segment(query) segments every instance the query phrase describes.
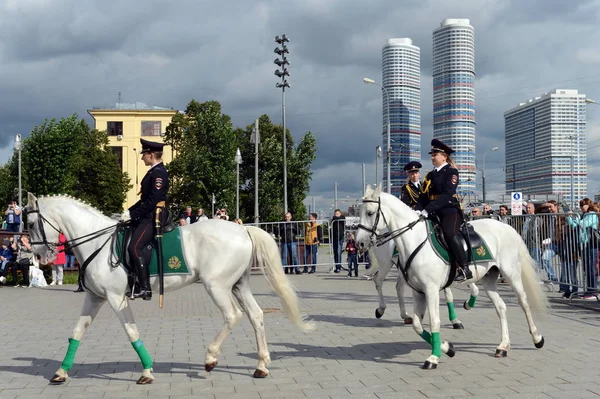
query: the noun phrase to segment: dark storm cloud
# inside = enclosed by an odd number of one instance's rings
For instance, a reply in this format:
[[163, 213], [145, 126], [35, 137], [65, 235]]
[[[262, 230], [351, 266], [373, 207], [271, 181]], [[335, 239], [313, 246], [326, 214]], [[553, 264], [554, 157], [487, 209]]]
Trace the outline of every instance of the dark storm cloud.
[[[330, 208], [333, 195], [333, 182], [339, 181], [339, 196], [359, 195], [362, 191], [362, 163], [366, 166], [367, 182], [375, 182], [375, 147], [382, 143], [381, 91], [375, 86], [362, 84], [363, 76], [381, 80], [381, 48], [389, 37], [410, 37], [421, 50], [421, 95], [423, 148], [427, 148], [432, 136], [432, 104], [431, 51], [432, 32], [444, 18], [470, 18], [476, 34], [477, 160], [488, 149], [499, 145], [500, 151], [487, 154], [488, 193], [502, 190], [504, 111], [556, 87], [579, 89], [591, 98], [600, 99], [600, 76], [595, 72], [600, 64], [600, 34], [595, 27], [600, 7], [597, 1], [528, 0], [396, 1], [309, 0], [248, 2], [239, 0], [224, 2], [182, 0], [170, 5], [158, 0], [142, 1], [5, 0], [0, 6], [0, 156], [9, 157], [15, 132], [26, 134], [46, 118], [60, 118], [76, 113], [89, 120], [86, 110], [96, 106], [113, 106], [120, 91], [123, 102], [141, 102], [183, 110], [192, 97], [200, 101], [218, 100], [237, 126], [246, 126], [264, 112], [276, 123], [281, 122], [281, 92], [275, 88], [273, 37], [284, 32], [290, 37], [291, 89], [286, 93], [287, 125], [297, 142], [307, 129], [316, 134], [318, 149], [310, 195]], [[589, 112], [589, 140], [600, 140], [600, 110]], [[598, 189], [590, 178], [590, 193]], [[423, 160], [429, 168], [429, 158], [424, 150]], [[592, 153], [589, 162], [600, 162]]]

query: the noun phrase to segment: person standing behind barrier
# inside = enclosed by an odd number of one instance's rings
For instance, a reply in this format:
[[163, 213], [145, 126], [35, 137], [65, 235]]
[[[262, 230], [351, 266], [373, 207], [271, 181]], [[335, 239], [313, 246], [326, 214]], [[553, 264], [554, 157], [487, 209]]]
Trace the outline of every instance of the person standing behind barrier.
[[8, 204], [8, 208], [5, 212], [7, 225], [6, 228], [7, 231], [18, 233], [20, 230], [22, 211], [15, 200], [11, 200]]
[[557, 220], [556, 214], [558, 211], [558, 207], [556, 201], [552, 200], [540, 206], [538, 213], [544, 215], [542, 220], [544, 220], [541, 239], [542, 241], [541, 266], [546, 273], [548, 280], [553, 281], [557, 281], [556, 274], [552, 265], [552, 260], [557, 253], [557, 249], [553, 242], [553, 238], [556, 236], [554, 232]]
[[355, 235], [351, 233], [347, 241], [345, 249], [347, 253], [348, 261], [348, 277], [352, 276], [353, 269], [355, 277], [358, 277], [358, 269], [357, 252], [357, 248], [354, 236]]
[[503, 223], [508, 223], [508, 221], [509, 209], [507, 205], [500, 205], [499, 210], [499, 221], [501, 221]]
[[345, 236], [345, 217], [340, 209], [336, 209], [332, 218], [332, 233], [330, 238], [333, 244], [334, 258], [335, 268], [334, 272], [339, 273], [342, 268], [341, 264], [342, 258], [342, 253]]
[[581, 216], [570, 214], [566, 220], [568, 225], [573, 228], [579, 228], [580, 254], [585, 275], [586, 281], [586, 289], [593, 291], [597, 291], [598, 285], [598, 279], [596, 275], [596, 261], [598, 254], [598, 242], [596, 238], [596, 231], [598, 228], [599, 220], [597, 214], [598, 210], [589, 198], [585, 198], [579, 202], [582, 213]]
[[[285, 274], [293, 274], [294, 270], [296, 274], [301, 274], [298, 265], [297, 248], [296, 237], [299, 233], [297, 224], [292, 221], [292, 214], [288, 211], [284, 216], [284, 221], [278, 224], [278, 235], [281, 241], [281, 248], [282, 264], [284, 267]], [[289, 267], [285, 267], [289, 265], [288, 258], [290, 258], [291, 264], [295, 268]]]
[[[317, 217], [317, 213], [310, 213], [308, 222], [305, 227], [305, 265], [302, 273], [314, 274], [316, 270], [318, 247], [323, 238], [322, 227], [319, 223], [316, 222]], [[312, 265], [309, 271], [308, 265]]]
[[541, 260], [540, 253], [540, 236], [541, 232], [539, 220], [535, 215], [535, 207], [534, 203], [530, 202], [526, 206], [526, 215], [524, 219], [521, 235], [529, 251], [530, 256], [539, 264]]
[[63, 274], [64, 266], [66, 262], [66, 257], [64, 251], [65, 244], [66, 238], [62, 232], [60, 232], [59, 237], [59, 241], [57, 247], [56, 246], [57, 253], [56, 257], [52, 265], [52, 281], [49, 285], [63, 285]]

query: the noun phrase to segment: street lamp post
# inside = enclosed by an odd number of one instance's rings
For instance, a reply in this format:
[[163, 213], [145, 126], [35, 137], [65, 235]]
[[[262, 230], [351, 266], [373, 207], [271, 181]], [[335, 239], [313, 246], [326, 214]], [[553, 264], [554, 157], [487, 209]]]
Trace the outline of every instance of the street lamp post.
[[22, 141], [21, 136], [20, 134], [16, 134], [15, 139], [14, 146], [18, 153], [18, 203], [19, 207], [22, 207], [22, 174], [21, 159]]
[[484, 153], [483, 158], [482, 179], [482, 187], [483, 203], [487, 203], [486, 200], [486, 177], [485, 156], [490, 152], [496, 151], [500, 148], [497, 145]]
[[375, 168], [375, 177], [376, 185], [379, 185], [378, 172], [378, 158], [381, 158], [382, 156], [382, 150], [381, 146], [377, 146], [376, 149]]
[[390, 99], [389, 94], [386, 88], [382, 85], [376, 82], [372, 79], [364, 77], [362, 81], [366, 84], [373, 84], [378, 86], [382, 88], [385, 93], [387, 105], [387, 113], [386, 117], [387, 121], [387, 151], [386, 155], [387, 171], [387, 192], [391, 194], [391, 138], [390, 133], [391, 129], [390, 122], [390, 115], [389, 111]]
[[260, 140], [259, 123], [259, 119], [255, 119], [255, 126], [251, 138], [251, 143], [255, 143], [255, 196], [254, 223], [259, 223], [259, 193], [258, 189], [259, 185], [259, 144]]
[[286, 66], [290, 65], [285, 54], [290, 54], [286, 44], [289, 40], [285, 34], [281, 36], [275, 36], [275, 41], [279, 46], [274, 51], [280, 58], [275, 59], [274, 62], [279, 68], [273, 73], [282, 80], [276, 84], [276, 87], [282, 89], [282, 110], [283, 144], [283, 178], [284, 200], [284, 213], [288, 211], [287, 182], [287, 147], [286, 130], [285, 107], [285, 88], [291, 88], [286, 77], [290, 75]]
[[240, 153], [239, 147], [236, 151], [235, 157], [236, 169], [236, 219], [240, 218], [239, 217], [239, 169], [240, 165], [242, 162], [241, 151]]
[[574, 166], [573, 141], [575, 138], [572, 134], [568, 137], [571, 141], [570, 162], [570, 195], [571, 209], [575, 209], [574, 192]]

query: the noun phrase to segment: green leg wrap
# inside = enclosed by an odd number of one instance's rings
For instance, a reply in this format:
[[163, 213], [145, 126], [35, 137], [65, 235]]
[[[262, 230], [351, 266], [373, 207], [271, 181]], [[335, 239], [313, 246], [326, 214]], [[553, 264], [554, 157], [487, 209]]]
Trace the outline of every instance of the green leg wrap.
[[432, 347], [432, 355], [437, 356], [435, 357], [441, 358], [442, 354], [441, 348], [441, 344], [440, 333], [438, 332], [433, 332], [432, 335], [431, 339]]
[[469, 300], [468, 303], [469, 307], [471, 307], [471, 308], [475, 306], [476, 301], [477, 297], [472, 295], [471, 295]]
[[422, 338], [424, 340], [431, 345], [432, 344], [431, 337], [431, 336], [428, 331], [424, 330], [423, 331], [420, 335]]
[[449, 313], [449, 320], [451, 321], [457, 318], [456, 317], [456, 316], [454, 304], [453, 302], [447, 302], [447, 305]]
[[66, 371], [68, 371], [72, 368], [74, 361], [75, 356], [81, 341], [71, 338], [69, 340], [69, 345], [64, 359], [61, 365], [61, 368]]
[[133, 342], [132, 341], [132, 345], [139, 357], [142, 363], [144, 369], [148, 369], [152, 368], [152, 359], [148, 352], [147, 351], [143, 343], [139, 338], [137, 341]]

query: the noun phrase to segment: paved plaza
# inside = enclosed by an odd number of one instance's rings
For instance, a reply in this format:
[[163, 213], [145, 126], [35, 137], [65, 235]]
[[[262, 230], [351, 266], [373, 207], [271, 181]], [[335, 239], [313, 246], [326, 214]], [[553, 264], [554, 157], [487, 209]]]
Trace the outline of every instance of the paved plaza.
[[465, 330], [453, 330], [447, 320], [446, 307], [442, 308], [442, 338], [454, 343], [457, 353], [453, 359], [443, 357], [437, 370], [425, 371], [418, 368], [430, 354], [430, 348], [413, 332], [412, 327], [401, 323], [394, 290], [395, 273], [390, 275], [384, 287], [388, 304], [387, 312], [381, 320], [375, 319], [376, 295], [372, 281], [318, 272], [314, 275], [289, 276], [299, 291], [303, 310], [318, 323], [317, 331], [309, 333], [300, 332], [281, 314], [279, 301], [260, 274], [253, 274], [252, 285], [256, 298], [265, 311], [266, 331], [273, 361], [269, 378], [257, 380], [250, 377], [256, 366], [256, 351], [254, 333], [247, 319], [243, 319], [224, 344], [217, 368], [211, 373], [204, 372], [203, 361], [206, 347], [222, 324], [222, 316], [200, 283], [166, 295], [165, 309], [158, 309], [158, 299], [151, 302], [135, 301], [132, 305], [143, 340], [154, 360], [154, 385], [138, 386], [134, 383], [141, 373], [141, 364], [111, 309], [105, 305], [80, 347], [68, 383], [53, 387], [47, 382], [61, 363], [85, 295], [71, 293], [75, 286], [60, 286], [38, 289], [0, 288], [0, 296], [3, 307], [0, 330], [4, 343], [0, 358], [0, 398], [129, 398], [140, 397], [163, 398], [413, 398], [583, 398], [600, 396], [600, 313], [555, 302], [551, 315], [535, 319], [546, 340], [545, 348], [538, 350], [532, 344], [522, 312], [506, 286], [500, 289], [507, 304], [512, 346], [507, 359], [497, 359], [492, 356], [500, 339], [499, 322], [489, 300], [482, 294], [475, 309], [467, 312], [459, 305], [469, 296], [465, 290], [455, 289], [458, 317], [464, 322]]

